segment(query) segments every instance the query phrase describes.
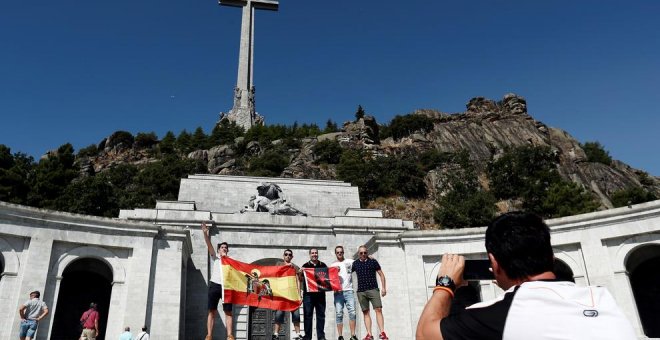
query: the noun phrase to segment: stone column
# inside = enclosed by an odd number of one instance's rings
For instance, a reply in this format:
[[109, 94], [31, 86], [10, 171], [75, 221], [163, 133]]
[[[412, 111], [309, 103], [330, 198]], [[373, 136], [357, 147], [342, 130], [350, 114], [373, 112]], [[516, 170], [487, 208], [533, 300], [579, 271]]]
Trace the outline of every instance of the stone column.
[[[22, 271], [23, 275], [19, 287], [17, 300], [11, 305], [14, 311], [18, 310], [19, 306], [29, 298], [28, 294], [32, 291], [39, 290], [42, 294], [41, 299], [51, 299], [43, 295], [46, 289], [46, 284], [49, 273], [49, 267], [53, 244], [53, 239], [39, 234], [37, 234], [25, 242], [29, 242], [29, 246], [25, 245], [26, 252]], [[36, 338], [40, 340], [49, 338], [48, 328], [50, 321], [54, 314], [50, 314], [39, 324]], [[11, 327], [12, 330], [10, 338], [18, 338], [19, 326], [19, 317], [17, 312], [12, 314], [13, 321]], [[47, 307], [51, 308], [50, 303]]]

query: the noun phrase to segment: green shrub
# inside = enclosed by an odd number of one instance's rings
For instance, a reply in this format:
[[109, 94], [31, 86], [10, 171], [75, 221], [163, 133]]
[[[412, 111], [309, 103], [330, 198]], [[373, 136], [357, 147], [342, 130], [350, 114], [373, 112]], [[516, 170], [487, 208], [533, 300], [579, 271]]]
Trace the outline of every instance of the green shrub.
[[[434, 218], [437, 223], [444, 228], [453, 228], [476, 227], [483, 226], [489, 223], [496, 213], [495, 198], [491, 192], [483, 191], [479, 183], [474, 167], [470, 164], [459, 165], [459, 170], [448, 173], [444, 186], [450, 189], [444, 196], [439, 197], [437, 201], [437, 207], [434, 211]], [[457, 156], [457, 160], [462, 161], [463, 156]]]
[[642, 188], [638, 187], [630, 188], [618, 191], [612, 194], [611, 199], [612, 204], [616, 207], [620, 207], [630, 205], [643, 203], [651, 201], [658, 199], [656, 195]]
[[320, 164], [320, 163], [335, 164], [339, 163], [340, 159], [341, 159], [342, 149], [339, 143], [335, 140], [326, 140], [316, 143], [313, 147], [313, 152], [316, 157], [315, 163]]
[[360, 105], [358, 105], [358, 107], [355, 113], [355, 117], [357, 122], [360, 119], [364, 118], [364, 117], [366, 113], [362, 106]]
[[607, 165], [611, 165], [612, 159], [609, 154], [597, 140], [596, 142], [587, 142], [583, 145], [581, 145], [586, 154], [588, 162], [592, 162], [601, 163]]
[[244, 130], [241, 126], [237, 126], [235, 122], [231, 122], [225, 119], [215, 126], [209, 138], [211, 147], [219, 145], [229, 144], [233, 144], [235, 139], [244, 135]]
[[571, 182], [562, 181], [550, 185], [544, 198], [542, 204], [542, 210], [537, 212], [544, 216], [559, 217], [581, 214], [596, 211], [599, 205], [594, 196], [575, 183]]
[[120, 130], [113, 133], [109, 139], [108, 143], [105, 146], [109, 148], [112, 148], [120, 144], [127, 148], [131, 148], [134, 142], [134, 136], [129, 132]]
[[158, 144], [158, 139], [155, 133], [154, 132], [144, 133], [141, 132], [136, 135], [134, 145], [138, 148], [150, 148], [155, 145]]
[[248, 174], [252, 176], [277, 177], [281, 175], [282, 171], [289, 165], [289, 161], [287, 157], [282, 155], [281, 153], [274, 150], [269, 150], [259, 157], [255, 157], [250, 160]]
[[414, 133], [419, 132], [427, 133], [433, 130], [434, 126], [433, 120], [427, 116], [418, 114], [410, 114], [402, 116], [400, 115], [395, 116], [390, 123], [389, 126], [383, 126], [384, 130], [380, 133], [381, 138], [387, 138], [391, 136], [395, 139], [400, 139], [409, 136]]
[[94, 157], [98, 155], [99, 153], [98, 147], [94, 144], [92, 144], [79, 150], [77, 154], [77, 157], [81, 158], [86, 157]]

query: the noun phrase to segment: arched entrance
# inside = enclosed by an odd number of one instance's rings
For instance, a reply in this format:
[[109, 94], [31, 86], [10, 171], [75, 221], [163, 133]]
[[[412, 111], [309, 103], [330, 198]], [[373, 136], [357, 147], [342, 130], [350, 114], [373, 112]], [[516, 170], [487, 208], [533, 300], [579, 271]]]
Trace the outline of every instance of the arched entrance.
[[626, 268], [629, 274], [630, 282], [644, 333], [649, 338], [660, 338], [660, 323], [656, 322], [660, 319], [660, 245], [647, 245], [639, 248], [630, 253], [626, 262]]
[[98, 339], [104, 339], [109, 307], [113, 277], [112, 270], [109, 265], [98, 259], [83, 258], [70, 263], [63, 272], [57, 300], [57, 305], [50, 340], [63, 340], [76, 339], [80, 336], [78, 326], [81, 315], [88, 309], [91, 302], [97, 303], [100, 316], [99, 323], [99, 329], [100, 333]]
[[[274, 324], [275, 311], [274, 310], [250, 307], [249, 310], [248, 339], [254, 340], [268, 340], [272, 339]], [[290, 328], [291, 326], [290, 313], [286, 312], [284, 322], [278, 334], [280, 339], [288, 340], [291, 332]], [[251, 264], [266, 266], [273, 266], [282, 262], [284, 260], [273, 258], [269, 258], [256, 261]]]

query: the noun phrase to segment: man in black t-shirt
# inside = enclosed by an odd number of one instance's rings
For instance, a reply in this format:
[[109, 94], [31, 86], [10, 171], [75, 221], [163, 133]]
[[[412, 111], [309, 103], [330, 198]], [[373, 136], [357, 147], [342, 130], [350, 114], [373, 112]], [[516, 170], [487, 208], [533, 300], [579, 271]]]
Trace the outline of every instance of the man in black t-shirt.
[[[386, 296], [386, 282], [384, 274], [377, 260], [370, 258], [366, 246], [359, 246], [358, 251], [359, 259], [353, 262], [353, 271], [357, 274], [358, 284], [357, 296], [363, 313], [364, 321], [367, 334], [364, 340], [373, 340], [372, 329], [372, 323], [370, 313], [370, 302], [373, 307], [376, 315], [376, 320], [380, 331], [379, 336], [379, 340], [387, 340], [388, 338], [384, 329], [384, 318], [382, 312], [382, 304], [381, 297]], [[378, 289], [378, 283], [376, 277], [376, 273], [380, 277], [382, 289]]]
[[[311, 340], [312, 336], [313, 311], [316, 310], [316, 314], [317, 320], [316, 324], [317, 338], [319, 340], [325, 340], [324, 326], [325, 324], [325, 313], [326, 305], [325, 292], [307, 292], [307, 288], [304, 284], [303, 304], [304, 314], [304, 327], [305, 335], [303, 339], [307, 340]], [[318, 260], [318, 249], [312, 247], [309, 252], [310, 260], [301, 266], [304, 268], [327, 268], [326, 264]]]
[[418, 323], [416, 336], [417, 340], [490, 339], [504, 340], [513, 339], [626, 339], [632, 340], [637, 338], [632, 327], [608, 291], [601, 286], [580, 287], [569, 281], [558, 280], [553, 272], [554, 257], [550, 239], [550, 230], [540, 217], [529, 213], [513, 212], [502, 215], [491, 222], [486, 231], [485, 246], [494, 276], [498, 284], [506, 293], [493, 300], [472, 305], [457, 314], [448, 314], [456, 287], [462, 285], [465, 257], [455, 254], [443, 254], [433, 294], [424, 309]]

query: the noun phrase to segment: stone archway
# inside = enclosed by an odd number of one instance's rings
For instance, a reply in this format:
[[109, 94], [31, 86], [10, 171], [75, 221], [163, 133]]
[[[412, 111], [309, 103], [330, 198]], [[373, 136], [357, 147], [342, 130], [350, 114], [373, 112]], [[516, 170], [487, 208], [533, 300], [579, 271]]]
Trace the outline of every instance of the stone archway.
[[106, 262], [93, 258], [80, 258], [69, 263], [63, 271], [62, 278], [57, 296], [57, 307], [54, 317], [50, 339], [76, 339], [80, 336], [78, 326], [80, 317], [88, 308], [91, 302], [97, 303], [100, 317], [99, 322], [99, 335], [96, 339], [105, 340], [105, 330], [107, 323], [113, 278], [113, 270]]
[[[248, 339], [255, 340], [268, 340], [272, 339], [274, 324], [275, 311], [267, 309], [253, 307], [249, 307]], [[289, 339], [290, 332], [290, 313], [285, 313], [285, 319], [279, 332], [280, 339], [287, 340]], [[273, 258], [267, 258], [251, 262], [254, 264], [264, 266], [274, 266], [283, 261], [281, 259]]]
[[626, 262], [626, 268], [629, 274], [630, 282], [644, 333], [648, 338], [656, 338], [660, 337], [660, 324], [656, 321], [660, 319], [660, 269], [660, 245], [655, 244], [653, 245], [645, 245], [637, 248], [628, 255]]

